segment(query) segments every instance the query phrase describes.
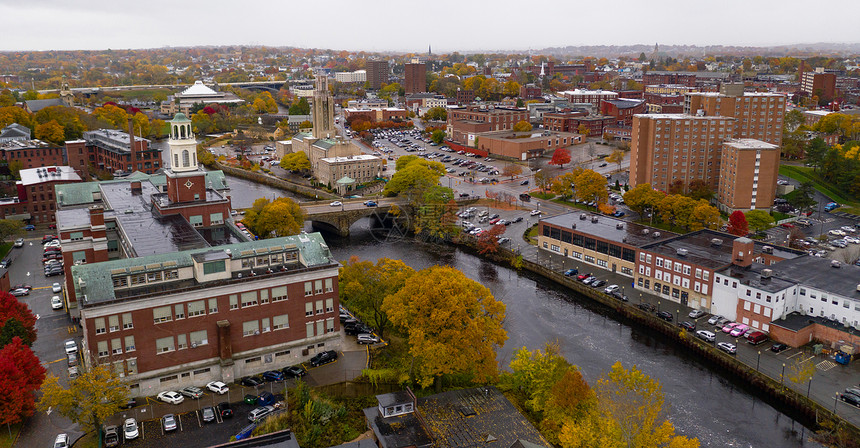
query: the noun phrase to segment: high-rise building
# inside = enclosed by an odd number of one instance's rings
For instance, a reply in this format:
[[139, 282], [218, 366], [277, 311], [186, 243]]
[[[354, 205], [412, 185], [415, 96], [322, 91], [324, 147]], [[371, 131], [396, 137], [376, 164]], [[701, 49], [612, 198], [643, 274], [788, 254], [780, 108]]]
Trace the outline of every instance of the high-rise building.
[[781, 147], [782, 139], [783, 119], [785, 112], [785, 96], [781, 94], [767, 93], [744, 93], [742, 84], [723, 84], [718, 92], [702, 92], [685, 94], [684, 114], [731, 117], [735, 119], [732, 137], [737, 138], [749, 138], [761, 140]]
[[805, 93], [810, 97], [817, 96], [821, 102], [829, 102], [833, 99], [836, 93], [836, 88], [837, 76], [833, 73], [826, 73], [819, 68], [814, 71], [803, 72], [801, 78], [801, 91]]
[[732, 137], [734, 119], [721, 116], [694, 116], [682, 114], [647, 114], [649, 115], [634, 115], [631, 148], [630, 171], [630, 185], [634, 186], [643, 183], [650, 183], [654, 189], [667, 191], [672, 183], [680, 179], [687, 187], [693, 180], [706, 180], [715, 191], [718, 186], [718, 178], [722, 144]]
[[366, 65], [366, 78], [370, 89], [380, 89], [383, 84], [388, 83], [389, 77], [389, 71], [388, 62], [384, 60], [369, 60]]
[[427, 91], [426, 86], [426, 63], [417, 63], [413, 62], [405, 64], [405, 76], [404, 89], [406, 95], [425, 92]]
[[723, 143], [719, 172], [718, 200], [724, 211], [729, 212], [736, 210], [769, 209], [773, 203], [775, 198], [780, 154], [779, 146], [753, 139], [734, 139]]
[[313, 114], [312, 118], [313, 130], [313, 135], [317, 138], [332, 138], [336, 136], [336, 132], [334, 120], [334, 100], [328, 88], [328, 79], [326, 75], [316, 75], [315, 87], [313, 95]]

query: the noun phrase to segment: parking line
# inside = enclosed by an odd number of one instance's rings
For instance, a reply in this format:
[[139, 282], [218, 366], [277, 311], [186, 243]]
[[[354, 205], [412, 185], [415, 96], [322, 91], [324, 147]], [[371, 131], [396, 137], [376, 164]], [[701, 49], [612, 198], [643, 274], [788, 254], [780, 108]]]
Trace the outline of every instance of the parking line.
[[65, 360], [67, 358], [62, 358], [60, 359], [59, 359], [52, 361], [42, 363], [42, 364], [47, 365], [48, 365]]
[[803, 354], [803, 352], [801, 351], [798, 352], [789, 356], [787, 356], [787, 359], [790, 359]]
[[200, 410], [194, 411], [197, 418], [199, 427], [202, 428], [203, 426], [203, 425], [200, 418]]
[[181, 414], [177, 414], [176, 417], [178, 421], [179, 425], [180, 432], [183, 431], [181, 419]]

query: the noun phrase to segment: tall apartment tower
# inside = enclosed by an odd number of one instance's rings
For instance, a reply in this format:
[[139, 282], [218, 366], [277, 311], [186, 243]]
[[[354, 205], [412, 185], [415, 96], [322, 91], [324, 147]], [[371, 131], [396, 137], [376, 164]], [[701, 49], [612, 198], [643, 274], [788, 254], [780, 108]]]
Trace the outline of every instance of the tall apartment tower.
[[685, 93], [684, 114], [731, 117], [735, 119], [732, 137], [740, 139], [750, 138], [764, 141], [781, 147], [783, 122], [786, 104], [784, 95], [771, 93], [744, 93], [742, 84], [722, 84], [719, 93], [711, 92]]
[[630, 186], [647, 183], [657, 190], [667, 191], [672, 183], [677, 180], [683, 181], [685, 186], [696, 180], [706, 180], [716, 192], [719, 182], [722, 143], [732, 138], [734, 118], [719, 116], [694, 116], [683, 114], [643, 114], [634, 116], [632, 134], [630, 168]]
[[411, 62], [405, 64], [405, 81], [404, 86], [405, 94], [407, 95], [426, 92], [426, 63]]
[[326, 75], [316, 75], [315, 88], [313, 94], [313, 113], [312, 120], [314, 137], [321, 139], [326, 138], [333, 138], [337, 135], [334, 121], [334, 110], [335, 106], [333, 98], [328, 88], [328, 79]]
[[719, 176], [718, 198], [721, 208], [724, 212], [730, 213], [736, 210], [769, 209], [772, 205], [775, 199], [780, 157], [780, 148], [775, 145], [755, 139], [733, 139], [723, 143], [722, 148]]
[[369, 60], [366, 65], [366, 73], [367, 81], [369, 84], [369, 88], [375, 90], [380, 89], [384, 83], [388, 83], [389, 77], [389, 71], [388, 62], [384, 60]]

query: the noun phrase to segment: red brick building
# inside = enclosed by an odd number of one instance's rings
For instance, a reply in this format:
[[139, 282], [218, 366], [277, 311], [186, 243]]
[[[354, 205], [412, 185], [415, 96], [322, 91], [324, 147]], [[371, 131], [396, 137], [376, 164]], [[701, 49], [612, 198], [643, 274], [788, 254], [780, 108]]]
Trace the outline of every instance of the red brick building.
[[519, 95], [523, 100], [538, 99], [542, 98], [542, 91], [540, 86], [533, 84], [527, 84], [521, 86]]
[[65, 165], [65, 148], [38, 140], [14, 140], [3, 143], [0, 143], [0, 160], [10, 163], [16, 161], [20, 162], [22, 169], [38, 168], [50, 166], [58, 166]]
[[474, 137], [478, 134], [483, 132], [512, 130], [516, 123], [529, 120], [529, 114], [526, 109], [480, 105], [474, 105], [461, 108], [452, 108], [448, 110], [447, 121], [447, 134], [448, 138], [458, 143], [470, 146], [474, 144]]
[[462, 90], [458, 89], [456, 95], [456, 103], [462, 105], [471, 103], [475, 100], [476, 96], [475, 92], [472, 90]]
[[137, 137], [131, 143], [130, 134], [115, 130], [102, 129], [94, 131], [84, 132], [83, 140], [66, 141], [66, 153], [69, 165], [77, 171], [83, 177], [88, 177], [88, 167], [107, 171], [113, 174], [114, 172], [129, 173], [136, 171], [148, 174], [152, 174], [161, 168], [161, 150], [156, 148], [149, 148], [150, 140]]
[[582, 112], [562, 112], [560, 113], [545, 113], [543, 116], [543, 125], [545, 129], [561, 132], [579, 133], [580, 126], [584, 126], [587, 130], [589, 136], [598, 136], [602, 135], [605, 127], [614, 124], [616, 118], [607, 116], [590, 116]]
[[405, 70], [405, 81], [403, 87], [406, 95], [425, 92], [427, 91], [426, 80], [426, 64], [422, 63], [406, 63], [404, 68]]
[[645, 100], [623, 99], [617, 100], [602, 100], [600, 107], [600, 113], [606, 116], [610, 116], [614, 118], [614, 124], [621, 126], [632, 126], [633, 115], [644, 113], [647, 111]]
[[678, 84], [695, 87], [697, 78], [696, 74], [691, 73], [673, 72], [648, 72], [643, 75], [643, 85], [666, 84]]

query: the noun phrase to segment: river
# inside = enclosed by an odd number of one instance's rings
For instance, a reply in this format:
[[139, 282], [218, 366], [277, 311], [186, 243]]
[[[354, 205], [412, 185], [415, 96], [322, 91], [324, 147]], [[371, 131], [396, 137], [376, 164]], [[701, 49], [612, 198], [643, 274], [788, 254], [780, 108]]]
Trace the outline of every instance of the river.
[[558, 340], [567, 359], [581, 369], [586, 379], [592, 384], [617, 361], [621, 360], [627, 368], [634, 364], [646, 374], [660, 381], [664, 391], [668, 417], [675, 425], [678, 433], [699, 438], [703, 447], [818, 447], [822, 445], [806, 440], [812, 433], [809, 429], [750, 393], [735, 382], [711, 371], [684, 349], [676, 346], [658, 334], [621, 323], [611, 317], [612, 313], [551, 283], [536, 276], [522, 275], [510, 269], [490, 263], [457, 249], [427, 245], [404, 240], [391, 243], [378, 242], [364, 228], [361, 220], [352, 227], [349, 240], [326, 236], [333, 253], [338, 260], [345, 260], [354, 255], [364, 259], [375, 260], [380, 257], [400, 259], [416, 270], [439, 264], [453, 266], [489, 288], [508, 307], [504, 326], [510, 337], [499, 353], [500, 367], [506, 367], [517, 349], [524, 346], [530, 349], [542, 348], [547, 341]]

